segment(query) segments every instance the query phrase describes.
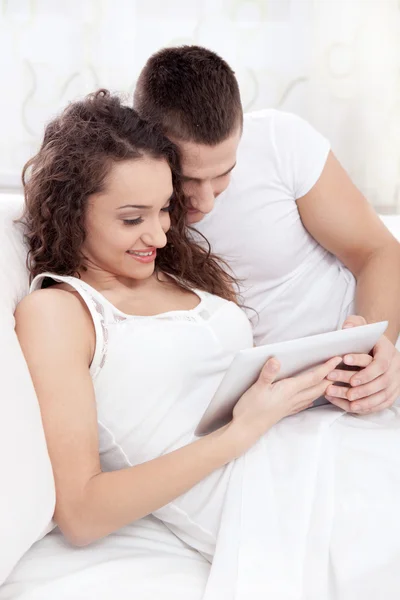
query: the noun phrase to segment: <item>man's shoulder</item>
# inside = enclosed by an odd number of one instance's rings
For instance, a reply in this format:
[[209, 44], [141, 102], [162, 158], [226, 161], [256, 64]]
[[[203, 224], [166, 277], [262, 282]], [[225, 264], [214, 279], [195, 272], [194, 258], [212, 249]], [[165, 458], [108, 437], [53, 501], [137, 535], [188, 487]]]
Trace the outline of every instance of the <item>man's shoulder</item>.
[[251, 160], [254, 160], [255, 153], [262, 153], [263, 163], [268, 155], [274, 156], [276, 152], [275, 143], [277, 132], [286, 131], [291, 129], [291, 121], [294, 115], [272, 108], [268, 108], [250, 112], [244, 114], [242, 139], [239, 147], [240, 161], [245, 160], [246, 156], [251, 154]]
[[270, 108], [261, 109], [244, 113], [244, 125], [254, 123], [271, 123], [275, 121], [286, 121], [290, 122], [294, 119], [298, 119], [299, 117], [292, 113], [278, 109]]
[[329, 143], [322, 134], [317, 131], [310, 123], [298, 115], [278, 109], [265, 109], [247, 113], [244, 115], [242, 143], [242, 147], [252, 148], [256, 145], [261, 151], [266, 152], [270, 150], [276, 153], [277, 149], [282, 153], [294, 147], [299, 148], [303, 146], [314, 147], [322, 147], [324, 152]]
[[243, 139], [252, 144], [262, 140], [271, 144], [277, 135], [290, 135], [298, 129], [303, 120], [293, 113], [271, 108], [249, 112], [244, 114], [243, 123]]
[[276, 117], [277, 110], [272, 108], [268, 109], [263, 109], [244, 113], [243, 118], [243, 127], [245, 131], [254, 127], [265, 126], [273, 122]]

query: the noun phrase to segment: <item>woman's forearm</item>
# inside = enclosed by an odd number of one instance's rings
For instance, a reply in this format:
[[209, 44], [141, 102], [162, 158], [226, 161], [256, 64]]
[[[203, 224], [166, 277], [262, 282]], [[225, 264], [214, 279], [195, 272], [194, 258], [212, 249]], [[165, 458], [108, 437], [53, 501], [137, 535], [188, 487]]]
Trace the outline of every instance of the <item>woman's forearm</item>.
[[214, 471], [222, 467], [242, 452], [238, 449], [240, 436], [233, 432], [231, 426], [227, 426], [217, 431], [173, 452], [139, 465], [116, 471], [96, 474], [87, 483], [78, 500], [66, 507], [56, 506], [55, 519], [60, 528], [71, 543], [79, 546], [88, 544], [132, 522], [149, 514], [167, 504], [183, 494]]

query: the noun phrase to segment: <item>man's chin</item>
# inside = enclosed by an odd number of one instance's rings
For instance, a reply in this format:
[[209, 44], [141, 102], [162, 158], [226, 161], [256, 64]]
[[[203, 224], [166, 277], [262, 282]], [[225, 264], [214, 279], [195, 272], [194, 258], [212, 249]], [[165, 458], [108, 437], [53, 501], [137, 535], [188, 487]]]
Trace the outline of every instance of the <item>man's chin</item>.
[[203, 219], [205, 215], [199, 211], [194, 211], [192, 212], [188, 212], [187, 215], [186, 221], [188, 225], [193, 225], [193, 224], [197, 223]]

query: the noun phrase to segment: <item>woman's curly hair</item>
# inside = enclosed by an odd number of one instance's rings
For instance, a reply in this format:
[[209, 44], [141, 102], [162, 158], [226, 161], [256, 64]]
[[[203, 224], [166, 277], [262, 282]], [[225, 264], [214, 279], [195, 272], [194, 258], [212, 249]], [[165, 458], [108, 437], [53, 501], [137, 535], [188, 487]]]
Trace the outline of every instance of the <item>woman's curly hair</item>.
[[22, 177], [25, 195], [25, 207], [21, 220], [24, 225], [28, 249], [28, 267], [32, 278], [43, 272], [80, 277], [80, 271], [84, 269], [84, 260], [82, 248], [85, 237], [85, 213], [89, 196], [102, 190], [113, 163], [126, 160], [139, 159], [144, 156], [166, 160], [171, 169], [174, 188], [174, 197], [171, 215], [171, 227], [167, 234], [167, 245], [157, 252], [156, 270], [175, 276], [183, 286], [196, 288], [213, 293], [227, 299], [236, 301], [234, 290], [235, 280], [223, 267], [224, 263], [211, 254], [210, 247], [205, 239], [205, 249], [193, 241], [186, 223], [187, 205], [181, 186], [179, 155], [176, 146], [155, 127], [142, 120], [133, 109], [122, 104], [120, 99], [106, 90], [100, 90], [80, 101], [73, 102], [56, 118], [47, 125], [43, 142], [39, 151], [24, 167]]

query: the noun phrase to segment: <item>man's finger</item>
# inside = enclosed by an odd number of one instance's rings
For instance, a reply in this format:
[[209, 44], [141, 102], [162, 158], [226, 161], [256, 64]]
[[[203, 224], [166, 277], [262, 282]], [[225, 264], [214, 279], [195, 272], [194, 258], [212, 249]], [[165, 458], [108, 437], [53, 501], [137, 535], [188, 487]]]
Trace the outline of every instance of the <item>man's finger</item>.
[[349, 315], [343, 324], [342, 329], [346, 329], [352, 327], [361, 326], [367, 324], [365, 318], [359, 315]]
[[388, 387], [388, 383], [386, 374], [384, 374], [375, 379], [369, 383], [362, 385], [346, 389], [348, 399], [353, 402], [360, 399], [365, 399], [374, 395], [384, 390]]
[[374, 358], [370, 365], [365, 368], [361, 371], [354, 374], [350, 381], [350, 384], [355, 387], [368, 383], [376, 379], [384, 373], [386, 372], [389, 367], [389, 362], [383, 359]]
[[396, 398], [395, 394], [393, 397], [383, 403], [378, 405], [375, 407], [368, 410], [369, 411], [363, 414], [371, 414], [375, 413], [380, 412], [385, 409], [390, 408], [395, 402]]
[[347, 354], [349, 355], [345, 355], [343, 361], [346, 365], [351, 366], [356, 366], [364, 368], [371, 364], [373, 360], [373, 358], [368, 354]]
[[350, 402], [350, 412], [354, 412], [358, 414], [367, 413], [371, 412], [371, 410], [375, 409], [381, 405], [385, 404], [392, 396], [392, 394], [388, 394], [386, 390], [379, 392], [361, 400], [357, 400], [356, 402]]

